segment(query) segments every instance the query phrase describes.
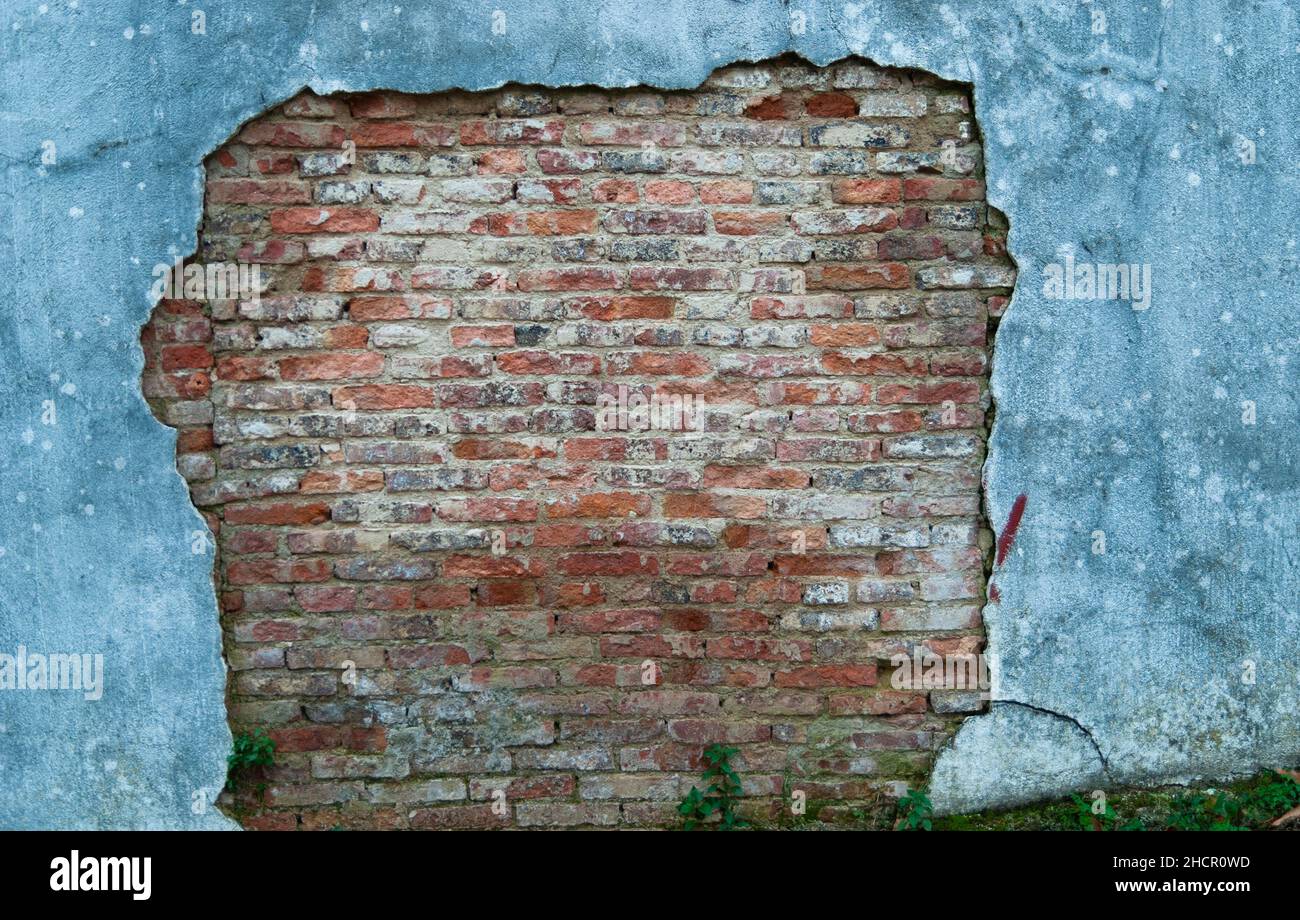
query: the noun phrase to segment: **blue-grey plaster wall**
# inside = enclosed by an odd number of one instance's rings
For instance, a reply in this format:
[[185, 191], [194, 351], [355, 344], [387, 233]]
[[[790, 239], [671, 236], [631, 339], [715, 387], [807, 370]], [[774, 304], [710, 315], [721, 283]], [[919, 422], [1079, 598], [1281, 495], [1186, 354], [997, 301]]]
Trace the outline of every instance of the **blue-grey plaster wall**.
[[[151, 266], [193, 251], [202, 198], [201, 160], [246, 120], [308, 85], [320, 92], [385, 87], [422, 92], [518, 83], [694, 86], [721, 64], [795, 51], [820, 65], [850, 53], [973, 83], [986, 144], [989, 199], [1009, 216], [1020, 281], [996, 342], [993, 385], [998, 410], [986, 473], [988, 515], [1000, 530], [1017, 496], [1027, 495], [1024, 519], [995, 581], [1002, 601], [986, 610], [999, 683], [991, 714], [969, 719], [936, 767], [932, 794], [941, 809], [967, 809], [1102, 784], [1221, 777], [1300, 755], [1300, 574], [1297, 372], [1300, 354], [1296, 264], [1300, 37], [1295, 4], [1278, 0], [999, 0], [992, 2], [761, 0], [479, 0], [335, 2], [8, 0], [0, 11], [0, 267], [0, 650], [104, 654], [104, 697], [0, 690], [0, 827], [221, 827], [229, 822], [201, 803], [221, 785], [229, 743], [210, 547], [194, 542], [203, 526], [174, 467], [173, 433], [153, 420], [139, 393], [138, 329], [151, 312]], [[1069, 250], [1081, 261], [1150, 263], [1154, 294], [1146, 312], [1122, 302], [1048, 299], [1041, 270]], [[1256, 402], [1256, 424], [1242, 424], [1242, 401]], [[191, 32], [193, 10], [206, 14], [206, 35]], [[1093, 554], [1093, 531], [1105, 532], [1106, 554]], [[1255, 163], [1243, 163], [1243, 138], [1255, 143]]]

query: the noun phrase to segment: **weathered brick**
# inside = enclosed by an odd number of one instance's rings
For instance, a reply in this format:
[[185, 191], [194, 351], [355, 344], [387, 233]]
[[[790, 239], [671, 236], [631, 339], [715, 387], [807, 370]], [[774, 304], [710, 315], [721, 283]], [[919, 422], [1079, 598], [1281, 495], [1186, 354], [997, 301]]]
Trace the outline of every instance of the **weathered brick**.
[[675, 804], [698, 778], [709, 743], [737, 746], [749, 814], [780, 815], [788, 775], [835, 808], [868, 808], [882, 782], [915, 780], [962, 717], [983, 707], [979, 692], [893, 690], [886, 667], [916, 647], [947, 655], [979, 652], [987, 527], [979, 512], [990, 337], [1014, 283], [1002, 224], [989, 210], [967, 92], [931, 77], [846, 60], [826, 69], [789, 60], [724, 68], [696, 91], [511, 88], [481, 93], [298, 95], [209, 158], [202, 256], [260, 264], [266, 290], [240, 300], [163, 300], [143, 336], [146, 398], [178, 432], [178, 465], [215, 534], [235, 727], [269, 727], [281, 757], [263, 800], [246, 802], [247, 827], [599, 827], [676, 823]]

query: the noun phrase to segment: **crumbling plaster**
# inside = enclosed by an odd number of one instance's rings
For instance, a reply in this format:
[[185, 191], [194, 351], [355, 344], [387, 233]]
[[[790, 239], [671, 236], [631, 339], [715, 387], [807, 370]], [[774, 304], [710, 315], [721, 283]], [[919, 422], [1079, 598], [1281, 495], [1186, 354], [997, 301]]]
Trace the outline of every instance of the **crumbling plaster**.
[[[229, 827], [205, 801], [222, 783], [229, 744], [210, 544], [194, 547], [203, 526], [174, 467], [174, 433], [153, 420], [140, 394], [139, 328], [151, 311], [152, 266], [192, 252], [202, 203], [202, 160], [243, 122], [308, 85], [319, 92], [384, 87], [416, 92], [522, 84], [694, 87], [719, 65], [795, 52], [820, 65], [851, 54], [972, 83], [986, 146], [989, 201], [1008, 215], [1020, 281], [997, 338], [992, 382], [997, 411], [986, 471], [986, 508], [996, 531], [1025, 494], [1023, 518], [993, 579], [1000, 599], [985, 610], [999, 681], [990, 714], [969, 719], [937, 764], [931, 793], [941, 811], [1001, 805], [1091, 786], [1226, 777], [1300, 754], [1300, 592], [1296, 268], [1300, 32], [1291, 2], [1000, 0], [996, 2], [737, 0], [258, 3], [241, 0], [170, 4], [21, 0], [0, 13], [0, 140], [5, 178], [0, 194], [0, 570], [0, 649], [104, 653], [105, 694], [95, 703], [69, 693], [0, 692], [0, 827]], [[1043, 267], [1071, 252], [1078, 261], [1151, 264], [1153, 294], [1145, 312], [1122, 301], [1051, 300], [1042, 289]], [[1242, 424], [1244, 400], [1255, 403], [1255, 425]], [[204, 12], [205, 35], [191, 30], [194, 12]]]

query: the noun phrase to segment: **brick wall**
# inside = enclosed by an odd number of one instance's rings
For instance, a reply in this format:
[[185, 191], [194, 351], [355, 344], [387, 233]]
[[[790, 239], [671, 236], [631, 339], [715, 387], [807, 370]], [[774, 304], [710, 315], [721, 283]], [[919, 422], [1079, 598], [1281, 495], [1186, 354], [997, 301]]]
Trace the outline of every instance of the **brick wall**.
[[[979, 511], [979, 479], [987, 422], [988, 338], [1013, 281], [1000, 216], [985, 206], [982, 163], [967, 91], [929, 76], [850, 61], [820, 69], [789, 59], [722, 70], [695, 91], [508, 88], [480, 94], [301, 96], [251, 122], [209, 160], [199, 262], [257, 263], [267, 290], [257, 299], [164, 298], [145, 332], [145, 393], [159, 418], [179, 429], [178, 464], [215, 533], [234, 729], [267, 728], [279, 747], [263, 798], [250, 789], [227, 801], [249, 828], [637, 825], [673, 823], [675, 804], [698, 778], [701, 749], [718, 740], [736, 746], [751, 818], [789, 822], [791, 791], [807, 795], [809, 817], [835, 821], [878, 803], [892, 781], [923, 782], [934, 751], [979, 701], [967, 693], [894, 690], [889, 658], [918, 647], [943, 653], [979, 650], [988, 536]], [[603, 397], [702, 397], [701, 430], [609, 429]]]

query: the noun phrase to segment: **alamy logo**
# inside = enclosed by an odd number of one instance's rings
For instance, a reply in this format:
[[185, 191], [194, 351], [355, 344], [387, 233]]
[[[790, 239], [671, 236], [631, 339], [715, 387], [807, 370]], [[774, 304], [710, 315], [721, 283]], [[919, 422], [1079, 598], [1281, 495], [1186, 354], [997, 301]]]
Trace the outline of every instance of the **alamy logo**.
[[1149, 263], [1102, 263], [1076, 262], [1071, 254], [1065, 254], [1063, 263], [1052, 262], [1044, 266], [1043, 295], [1049, 299], [1080, 300], [1130, 300], [1133, 311], [1144, 311], [1149, 308], [1151, 295], [1151, 267]]
[[85, 700], [98, 701], [103, 695], [104, 662], [102, 654], [52, 653], [48, 655], [29, 651], [19, 644], [16, 655], [0, 652], [0, 690], [39, 691], [83, 691]]
[[929, 651], [922, 651], [919, 647], [914, 649], [912, 655], [898, 654], [891, 658], [891, 665], [896, 669], [891, 677], [891, 686], [897, 690], [950, 690], [979, 691], [982, 700], [993, 700], [993, 675], [994, 662], [989, 655], [975, 653], [939, 655]]
[[151, 292], [156, 299], [213, 300], [239, 299], [258, 304], [262, 288], [261, 265], [241, 262], [217, 262], [206, 264], [193, 263], [186, 265], [179, 260], [175, 264], [159, 263], [154, 266], [152, 273], [155, 279]]
[[703, 431], [705, 426], [705, 401], [703, 396], [688, 394], [672, 394], [654, 391], [648, 397], [639, 390], [619, 385], [616, 394], [602, 393], [597, 398], [596, 425], [597, 431]]
[[72, 850], [69, 857], [57, 857], [51, 861], [50, 867], [53, 871], [50, 880], [50, 889], [56, 891], [131, 891], [133, 899], [138, 901], [149, 900], [151, 893], [151, 857], [81, 857], [78, 850]]

